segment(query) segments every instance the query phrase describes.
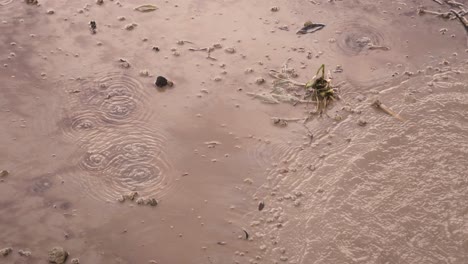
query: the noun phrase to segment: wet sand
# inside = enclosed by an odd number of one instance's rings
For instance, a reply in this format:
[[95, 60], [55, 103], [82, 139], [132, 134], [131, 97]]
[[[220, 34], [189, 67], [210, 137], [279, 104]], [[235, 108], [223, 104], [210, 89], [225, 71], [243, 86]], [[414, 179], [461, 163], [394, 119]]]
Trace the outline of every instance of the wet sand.
[[[418, 8], [446, 13], [455, 7], [429, 0], [407, 1], [228, 1], [105, 1], [101, 6], [94, 1], [40, 1], [38, 7], [19, 0], [0, 0], [0, 169], [9, 173], [0, 178], [0, 249], [12, 247], [14, 251], [6, 257], [0, 256], [0, 263], [46, 263], [48, 251], [58, 245], [69, 251], [68, 263], [78, 257], [81, 263], [396, 263], [468, 263], [468, 109], [467, 34], [459, 20], [418, 13]], [[296, 82], [307, 82], [324, 63], [339, 87], [340, 99], [329, 105], [324, 115], [312, 114], [315, 104], [264, 103], [248, 94], [269, 94], [273, 86], [269, 70], [280, 70], [286, 62], [297, 73]], [[308, 19], [327, 26], [311, 34], [299, 35], [295, 33]], [[402, 121], [372, 106], [376, 98], [401, 116]], [[174, 82], [174, 86], [158, 90], [154, 83], [159, 74]], [[158, 10], [146, 13], [133, 10], [141, 4], [156, 4]], [[131, 192], [139, 192], [135, 200], [118, 201]], [[90, 32], [89, 21], [97, 21], [96, 35]], [[148, 198], [158, 200], [157, 206], [145, 204]], [[274, 125], [273, 118], [293, 121]], [[31, 256], [20, 256], [18, 250], [31, 251]], [[212, 47], [212, 52], [190, 50]]]

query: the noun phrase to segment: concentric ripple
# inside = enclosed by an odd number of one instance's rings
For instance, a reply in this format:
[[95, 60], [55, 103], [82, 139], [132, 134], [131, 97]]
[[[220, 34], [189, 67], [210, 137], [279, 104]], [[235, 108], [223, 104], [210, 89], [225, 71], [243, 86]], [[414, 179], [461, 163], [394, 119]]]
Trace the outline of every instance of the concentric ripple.
[[367, 24], [353, 22], [344, 24], [343, 23], [343, 27], [340, 28], [342, 33], [337, 37], [337, 45], [339, 49], [342, 53], [346, 55], [353, 56], [359, 55], [369, 50], [369, 46], [382, 47], [388, 47], [388, 43], [381, 30]]
[[147, 92], [137, 80], [123, 73], [106, 73], [103, 77], [99, 77], [88, 82], [82, 83], [79, 89], [79, 93], [72, 94], [74, 107], [83, 108], [92, 111], [101, 118], [103, 122], [113, 124], [118, 124], [130, 122], [138, 117], [139, 121], [147, 119], [151, 112], [146, 103], [148, 96]]
[[0, 0], [0, 7], [5, 6], [10, 4], [15, 0]]
[[170, 174], [171, 166], [167, 160], [163, 145], [166, 139], [162, 134], [154, 130], [150, 130], [137, 126], [127, 126], [118, 130], [104, 129], [94, 132], [84, 146], [85, 151], [78, 153], [75, 161], [78, 166], [72, 178], [81, 186], [86, 193], [97, 199], [114, 201], [122, 195], [135, 190], [142, 196], [154, 198], [159, 198], [169, 191], [174, 182]]
[[90, 111], [74, 111], [68, 114], [59, 122], [58, 126], [67, 137], [72, 138], [76, 137], [80, 138], [96, 130], [100, 125], [101, 120], [97, 113]]

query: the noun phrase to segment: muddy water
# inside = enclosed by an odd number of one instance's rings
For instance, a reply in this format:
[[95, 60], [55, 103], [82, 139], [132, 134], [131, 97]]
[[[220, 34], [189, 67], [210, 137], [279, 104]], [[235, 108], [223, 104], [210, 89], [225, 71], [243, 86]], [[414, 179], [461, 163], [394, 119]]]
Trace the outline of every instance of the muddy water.
[[[429, 14], [418, 15], [417, 7], [446, 12], [451, 8], [428, 0], [399, 2], [349, 1], [259, 1], [205, 1], [155, 2], [159, 10], [145, 14], [132, 9], [147, 2], [107, 1], [98, 6], [94, 1], [41, 1], [39, 6], [31, 6], [21, 1], [0, 1], [0, 79], [0, 169], [10, 172], [0, 183], [0, 248], [13, 247], [13, 254], [0, 259], [0, 263], [44, 263], [50, 248], [59, 244], [84, 263], [468, 263], [468, 182], [467, 51], [465, 31], [457, 20], [444, 20]], [[314, 108], [314, 104], [264, 104], [247, 93], [268, 93], [272, 88], [269, 69], [279, 70], [289, 58], [288, 66], [298, 74], [297, 81], [306, 82], [323, 62], [331, 70], [334, 84], [339, 84], [341, 100], [334, 102], [322, 117], [314, 115], [304, 124], [303, 120]], [[306, 20], [327, 24], [325, 28], [312, 34], [298, 36], [294, 33]], [[159, 200], [156, 207], [118, 199], [131, 192], [138, 192], [140, 198]], [[371, 106], [376, 98], [402, 116], [403, 122]], [[175, 87], [161, 90], [153, 85], [157, 75], [163, 75], [174, 81]], [[271, 117], [298, 119], [282, 127], [273, 125]], [[87, 25], [93, 19], [97, 24], [97, 34], [91, 34]], [[215, 46], [208, 59], [206, 52], [188, 50]], [[19, 256], [19, 249], [32, 251], [31, 257]], [[257, 77], [266, 79], [266, 84], [256, 85]], [[136, 23], [132, 31], [124, 28], [131, 23]], [[333, 71], [340, 64], [343, 72]], [[258, 211], [261, 201], [266, 206]]]

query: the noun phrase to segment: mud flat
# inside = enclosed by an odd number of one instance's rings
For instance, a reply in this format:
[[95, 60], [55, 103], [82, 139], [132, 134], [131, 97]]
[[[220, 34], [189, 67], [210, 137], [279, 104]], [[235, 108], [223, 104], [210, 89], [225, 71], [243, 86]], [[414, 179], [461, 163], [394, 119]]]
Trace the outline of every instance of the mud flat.
[[[11, 263], [188, 263], [453, 263], [468, 263], [467, 218], [468, 181], [466, 176], [468, 149], [468, 55], [465, 2], [424, 0], [411, 2], [333, 1], [324, 0], [287, 2], [255, 1], [145, 1], [24, 1], [0, 0], [0, 213], [0, 262]], [[325, 65], [323, 73], [316, 70]]]

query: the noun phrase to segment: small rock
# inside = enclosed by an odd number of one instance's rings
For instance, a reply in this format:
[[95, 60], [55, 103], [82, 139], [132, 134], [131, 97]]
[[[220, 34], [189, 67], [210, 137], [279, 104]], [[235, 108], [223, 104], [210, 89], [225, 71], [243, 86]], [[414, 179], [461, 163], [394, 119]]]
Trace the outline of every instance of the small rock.
[[158, 52], [160, 51], [159, 47], [155, 46], [153, 46], [152, 49], [153, 51]]
[[231, 54], [233, 54], [237, 51], [232, 47], [227, 47], [229, 48], [225, 48], [225, 52]]
[[149, 198], [146, 200], [146, 204], [152, 206], [156, 206], [158, 205], [158, 201], [154, 198]]
[[140, 76], [144, 77], [148, 77], [149, 75], [149, 71], [147, 70], [141, 70], [139, 73]]
[[47, 10], [46, 14], [50, 15], [55, 14], [55, 11], [52, 9], [48, 9], [50, 10]]
[[9, 172], [7, 170], [4, 170], [0, 171], [0, 178], [1, 178], [5, 177], [9, 175]]
[[125, 25], [124, 29], [128, 30], [129, 31], [133, 30], [137, 25], [136, 23], [133, 23]]
[[127, 194], [125, 194], [122, 196], [124, 199], [124, 201], [127, 200], [133, 201], [138, 196], [138, 192], [131, 192]]
[[262, 201], [263, 202], [260, 202], [258, 206], [258, 210], [261, 211], [264, 209], [265, 205], [266, 204]]
[[145, 203], [145, 199], [143, 198], [138, 198], [136, 201], [137, 204], [139, 205], [143, 205]]
[[22, 249], [18, 250], [18, 254], [21, 256], [25, 257], [29, 257], [33, 254], [31, 252], [26, 250], [20, 250]]
[[71, 264], [79, 264], [80, 262], [78, 258], [75, 258], [71, 260]]
[[125, 59], [121, 58], [120, 57], [119, 62], [120, 67], [125, 68], [127, 69], [131, 67], [130, 63]]
[[6, 247], [8, 248], [4, 248], [0, 250], [0, 255], [2, 255], [4, 257], [9, 256], [7, 255], [11, 254], [13, 249], [10, 247]]
[[221, 49], [222, 47], [223, 46], [219, 43], [215, 43], [214, 45], [213, 43], [213, 48], [217, 49]]
[[158, 76], [156, 80], [155, 85], [160, 88], [167, 86], [167, 85], [172, 86], [171, 82], [166, 79], [166, 78], [162, 76]]
[[270, 9], [272, 12], [278, 12], [279, 11], [279, 7], [275, 6]]
[[223, 241], [221, 241], [216, 243], [219, 245], [226, 245], [227, 243]]
[[367, 121], [363, 119], [359, 119], [358, 121], [358, 125], [361, 126], [366, 126], [367, 125]]
[[257, 78], [255, 82], [256, 82], [256, 84], [260, 85], [264, 83], [265, 83], [265, 79], [261, 77]]
[[[97, 0], [96, 3], [97, 5], [101, 5], [105, 2], [102, 0]], [[73, 260], [72, 261], [73, 263]]]
[[25, 0], [26, 3], [32, 5], [38, 5], [38, 1], [36, 0]]
[[119, 16], [117, 19], [120, 21], [125, 21], [126, 19], [127, 18], [123, 16]]
[[48, 253], [48, 259], [50, 263], [62, 264], [65, 263], [66, 260], [68, 256], [68, 252], [66, 251], [61, 247], [53, 247]]

